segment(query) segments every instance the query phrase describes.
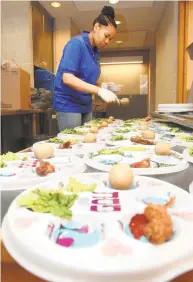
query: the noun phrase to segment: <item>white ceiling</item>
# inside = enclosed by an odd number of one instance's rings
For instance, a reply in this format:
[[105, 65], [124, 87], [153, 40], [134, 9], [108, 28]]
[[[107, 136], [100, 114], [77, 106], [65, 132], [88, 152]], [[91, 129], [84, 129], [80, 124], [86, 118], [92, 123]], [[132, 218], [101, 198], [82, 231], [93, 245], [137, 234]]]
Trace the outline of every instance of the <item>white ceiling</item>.
[[[161, 19], [166, 5], [166, 1], [129, 1], [121, 0], [118, 4], [112, 5], [115, 9], [116, 16], [116, 20], [120, 20], [122, 23], [118, 26], [116, 38], [109, 43], [108, 49], [138, 49], [149, 48], [155, 45], [155, 31]], [[51, 1], [39, 1], [44, 8], [55, 18], [59, 18], [70, 17], [80, 30], [91, 30], [92, 26], [93, 20], [97, 17], [104, 5], [111, 5], [106, 1], [88, 1], [71, 0], [67, 1], [61, 1], [61, 8], [54, 8], [50, 6]], [[118, 40], [122, 40], [124, 42], [119, 46], [116, 42]]]

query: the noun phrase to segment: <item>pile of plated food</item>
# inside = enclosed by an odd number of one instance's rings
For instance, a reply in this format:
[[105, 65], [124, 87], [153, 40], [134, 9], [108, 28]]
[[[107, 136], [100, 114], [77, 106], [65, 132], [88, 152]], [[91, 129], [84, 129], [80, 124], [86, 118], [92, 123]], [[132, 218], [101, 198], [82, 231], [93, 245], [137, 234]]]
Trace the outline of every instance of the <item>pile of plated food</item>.
[[[24, 251], [23, 256], [29, 254], [40, 263], [43, 258], [48, 260], [48, 266], [60, 262], [62, 276], [66, 266], [77, 267], [80, 273], [86, 270], [91, 271], [93, 276], [98, 271], [104, 270], [104, 274], [113, 271], [118, 273], [123, 272], [128, 276], [135, 272], [139, 277], [148, 270], [153, 282], [156, 274], [150, 271], [163, 268], [163, 274], [169, 264], [175, 260], [180, 263], [186, 249], [193, 255], [192, 237], [193, 233], [193, 200], [189, 193], [169, 183], [156, 179], [160, 175], [174, 175], [187, 169], [193, 160], [193, 133], [171, 124], [156, 122], [149, 117], [142, 119], [131, 119], [124, 121], [110, 117], [105, 119], [96, 119], [73, 129], [65, 129], [54, 138], [33, 144], [31, 151], [26, 153], [13, 153], [9, 152], [0, 157], [0, 180], [3, 190], [25, 190], [13, 202], [8, 211], [4, 225], [4, 232], [10, 232], [13, 246], [9, 246], [9, 239], [4, 239], [8, 247], [13, 248], [13, 256], [16, 246], [19, 251], [24, 245], [28, 246], [28, 250]], [[174, 149], [178, 145], [184, 148], [183, 155]], [[60, 280], [60, 274], [53, 270], [54, 279]], [[45, 254], [40, 253], [39, 245], [46, 248]], [[81, 263], [81, 256], [86, 256], [84, 267]], [[42, 276], [47, 279], [52, 276]], [[165, 279], [168, 276], [159, 276]], [[139, 265], [143, 266], [141, 271]], [[37, 270], [36, 274], [41, 276]]]

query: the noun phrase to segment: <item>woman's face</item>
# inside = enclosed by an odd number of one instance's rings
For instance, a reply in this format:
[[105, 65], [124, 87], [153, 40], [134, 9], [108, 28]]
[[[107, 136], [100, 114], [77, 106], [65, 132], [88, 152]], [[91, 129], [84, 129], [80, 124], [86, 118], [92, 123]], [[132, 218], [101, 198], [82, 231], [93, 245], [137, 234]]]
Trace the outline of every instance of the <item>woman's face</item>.
[[98, 48], [102, 48], [106, 47], [109, 43], [112, 38], [116, 35], [116, 28], [112, 25], [107, 25], [109, 26], [102, 25], [98, 23], [97, 22], [94, 26], [94, 30], [93, 37], [95, 45]]

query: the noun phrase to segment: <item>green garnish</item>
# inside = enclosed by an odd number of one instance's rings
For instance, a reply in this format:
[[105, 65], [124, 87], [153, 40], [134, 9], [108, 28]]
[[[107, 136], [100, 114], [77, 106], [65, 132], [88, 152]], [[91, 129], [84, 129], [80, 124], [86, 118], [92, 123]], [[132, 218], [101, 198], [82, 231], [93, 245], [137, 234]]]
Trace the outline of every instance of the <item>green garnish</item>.
[[77, 131], [79, 130], [71, 129], [65, 129], [62, 131], [60, 132], [64, 134], [70, 134], [81, 135], [84, 133]]
[[7, 166], [7, 164], [3, 161], [1, 162], [0, 163], [0, 168], [3, 168]]
[[19, 160], [20, 159], [18, 155], [19, 154], [11, 153], [13, 152], [9, 152], [5, 154], [1, 156], [0, 155], [0, 160], [1, 162], [6, 161], [12, 161]]
[[113, 141], [118, 141], [127, 140], [127, 138], [126, 138], [122, 135], [115, 135], [111, 137], [110, 140]]
[[38, 188], [30, 192], [20, 196], [17, 200], [16, 203], [20, 206], [30, 209], [35, 212], [45, 213], [49, 213], [55, 216], [62, 217], [60, 218], [67, 219], [71, 219], [72, 215], [72, 213], [70, 209], [71, 208], [78, 197], [76, 194], [68, 195], [64, 195], [63, 193], [63, 189], [53, 190], [49, 190], [43, 189], [41, 190]]
[[116, 132], [119, 133], [123, 133], [136, 132], [136, 129], [131, 128], [128, 128], [124, 129], [117, 129]]
[[171, 155], [177, 159], [179, 160], [183, 160], [183, 156], [182, 158], [177, 152], [172, 152]]
[[192, 146], [188, 148], [188, 152], [190, 156], [193, 156], [193, 146]]
[[120, 147], [119, 151], [120, 150], [122, 152], [142, 152], [148, 150], [146, 148], [140, 147], [134, 146], [136, 147]]
[[50, 143], [54, 143], [59, 144], [65, 142], [63, 140], [56, 137], [55, 138], [51, 138], [46, 141], [46, 142]]
[[89, 124], [87, 125], [83, 125], [78, 128], [90, 128], [92, 126]]
[[181, 134], [177, 135], [177, 138], [179, 138], [185, 141], [186, 142], [193, 142], [193, 136], [188, 136], [180, 135]]
[[69, 177], [69, 183], [67, 187], [67, 191], [69, 192], [73, 192], [77, 193], [82, 192], [93, 192], [97, 186], [96, 184], [92, 184], [88, 185], [89, 184], [84, 184], [76, 180], [75, 178]]
[[146, 151], [146, 148], [141, 147], [136, 147], [138, 146], [134, 147], [121, 147], [118, 149], [110, 149], [104, 148], [106, 149], [101, 149], [96, 153], [91, 153], [89, 154], [89, 158], [91, 159], [99, 155], [110, 155], [117, 154], [123, 156], [124, 156], [125, 151], [126, 152], [139, 152]]
[[172, 133], [182, 132], [183, 131], [179, 128], [172, 128], [168, 131]]
[[28, 160], [28, 157], [26, 156], [25, 155], [22, 159], [22, 161], [24, 161]]
[[159, 167], [172, 167], [177, 165], [174, 164], [168, 164], [162, 163], [158, 163], [159, 165]]
[[171, 127], [169, 125], [165, 123], [161, 123], [160, 126], [163, 127]]
[[81, 141], [81, 139], [75, 138], [71, 138], [63, 140], [58, 138], [51, 138], [45, 142], [52, 143], [61, 144], [67, 141], [69, 141], [73, 144], [77, 143]]
[[123, 156], [125, 154], [118, 149], [101, 149], [96, 153], [90, 153], [89, 156], [90, 159], [94, 158], [95, 156], [102, 155], [107, 155], [118, 154]]

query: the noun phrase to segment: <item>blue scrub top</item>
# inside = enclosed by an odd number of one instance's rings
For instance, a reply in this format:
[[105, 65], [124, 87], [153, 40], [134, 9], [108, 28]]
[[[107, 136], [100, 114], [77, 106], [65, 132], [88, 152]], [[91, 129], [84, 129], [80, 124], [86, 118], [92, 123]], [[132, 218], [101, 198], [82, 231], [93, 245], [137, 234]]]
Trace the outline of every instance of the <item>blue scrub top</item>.
[[91, 46], [88, 35], [88, 32], [83, 32], [81, 35], [73, 37], [66, 45], [64, 48], [63, 53], [58, 69], [55, 80], [55, 83], [53, 99], [53, 107], [55, 111], [60, 112], [86, 113], [92, 112], [92, 95], [87, 93], [78, 91], [73, 89], [67, 85], [63, 83], [62, 77], [63, 73], [70, 73], [75, 75], [75, 76], [88, 83], [95, 85], [100, 75], [100, 68], [99, 59], [100, 55], [98, 49]]

